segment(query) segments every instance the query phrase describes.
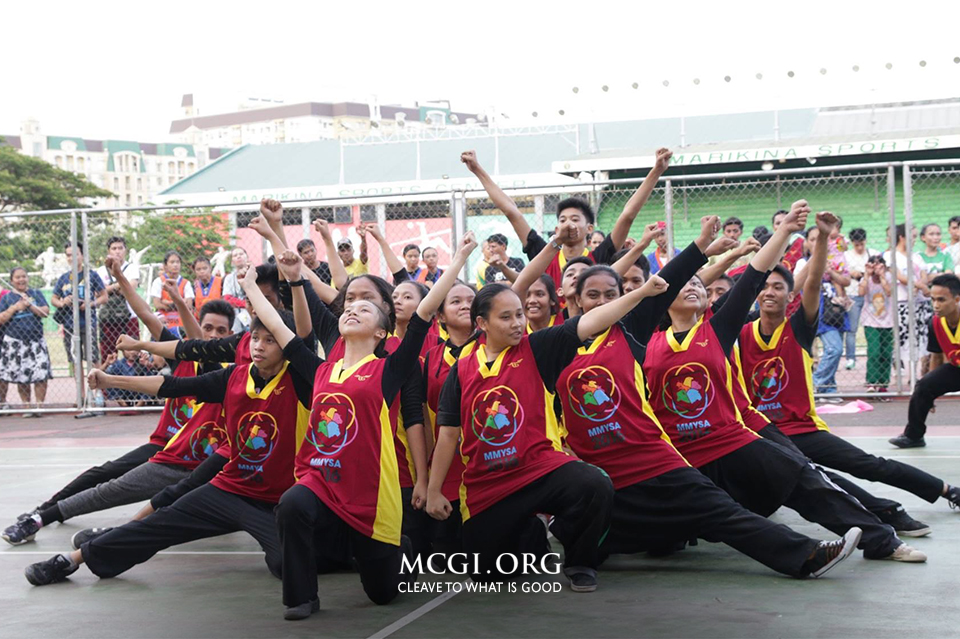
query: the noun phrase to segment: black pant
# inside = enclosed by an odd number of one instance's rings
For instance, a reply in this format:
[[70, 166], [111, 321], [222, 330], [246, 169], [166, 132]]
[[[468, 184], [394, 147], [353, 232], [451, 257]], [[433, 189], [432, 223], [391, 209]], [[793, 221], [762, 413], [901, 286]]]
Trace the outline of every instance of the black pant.
[[159, 445], [147, 443], [126, 453], [117, 459], [108, 461], [101, 465], [90, 468], [82, 473], [48, 500], [42, 504], [38, 508], [42, 510], [50, 507], [59, 501], [105, 482], [119, 477], [136, 467], [146, 462], [157, 452], [163, 448]]
[[806, 576], [803, 565], [817, 546], [818, 542], [783, 525], [777, 524], [745, 509], [694, 468], [680, 468], [651, 479], [615, 491], [611, 530], [601, 547], [601, 553], [630, 553], [661, 547], [693, 538], [701, 538], [711, 542], [725, 543], [776, 571], [793, 576]]
[[413, 488], [401, 488], [401, 495], [403, 512], [402, 533], [410, 539], [416, 556], [424, 556], [430, 553], [430, 531], [432, 518], [428, 515], [424, 509], [416, 510], [411, 503]]
[[[817, 466], [817, 469], [825, 474], [828, 479], [855, 498], [869, 511], [878, 516], [882, 521], [886, 521], [885, 517], [892, 517], [902, 506], [899, 502], [875, 496], [845, 477]], [[775, 425], [771, 423], [757, 433], [761, 436], [777, 443], [793, 451], [799, 455], [806, 456], [797, 446], [791, 438], [786, 435]]]
[[[496, 563], [500, 554], [548, 551], [545, 529], [536, 517], [535, 513], [546, 513], [554, 515], [563, 531], [562, 535], [555, 533], [565, 549], [565, 567], [596, 569], [600, 564], [599, 545], [609, 528], [614, 494], [610, 478], [598, 468], [580, 461], [572, 461], [523, 487], [463, 523], [462, 536], [464, 552], [476, 557], [477, 574], [472, 575], [474, 581], [496, 580], [501, 573]], [[500, 567], [511, 568], [513, 563], [505, 560]]]
[[[759, 439], [699, 468], [708, 477], [718, 486], [726, 491], [740, 504], [765, 516], [774, 512], [770, 509], [780, 497], [782, 504], [796, 511], [803, 517], [841, 535], [854, 526], [860, 527], [863, 533], [859, 546], [867, 558], [882, 558], [891, 554], [901, 543], [893, 529], [861, 506], [858, 501], [831, 482], [802, 457], [787, 449], [764, 439]], [[785, 495], [784, 486], [789, 488]]]
[[931, 370], [916, 383], [908, 408], [908, 422], [903, 434], [912, 439], [920, 439], [924, 437], [926, 430], [926, 419], [937, 398], [947, 393], [960, 391], [960, 368], [950, 364], [943, 364], [935, 369]]
[[399, 547], [372, 539], [359, 533], [343, 521], [310, 490], [302, 485], [294, 485], [283, 494], [276, 510], [276, 524], [282, 548], [283, 574], [283, 604], [288, 607], [300, 605], [318, 598], [317, 567], [317, 551], [340, 556], [348, 547], [355, 558], [363, 587], [370, 600], [379, 605], [387, 604], [397, 596], [401, 579], [401, 552]]
[[943, 480], [912, 466], [897, 461], [871, 455], [849, 442], [826, 431], [819, 431], [790, 436], [800, 450], [815, 463], [830, 467], [863, 479], [884, 483], [910, 492], [931, 503], [935, 502], [941, 495], [944, 484]]
[[279, 579], [281, 568], [280, 547], [273, 510], [273, 504], [236, 495], [207, 484], [187, 493], [171, 506], [162, 508], [141, 521], [132, 521], [86, 543], [81, 548], [84, 559], [92, 572], [102, 578], [114, 577], [151, 558], [158, 552], [172, 546], [196, 540], [218, 536], [242, 530], [254, 537], [265, 552], [265, 560], [271, 573]]

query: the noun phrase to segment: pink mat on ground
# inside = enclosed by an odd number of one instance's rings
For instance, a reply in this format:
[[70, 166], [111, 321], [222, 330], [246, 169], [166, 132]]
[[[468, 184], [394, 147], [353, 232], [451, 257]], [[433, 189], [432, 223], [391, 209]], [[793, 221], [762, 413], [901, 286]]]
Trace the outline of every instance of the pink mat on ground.
[[852, 414], [873, 411], [874, 407], [870, 404], [861, 400], [857, 400], [841, 405], [828, 405], [818, 406], [816, 410], [818, 414]]

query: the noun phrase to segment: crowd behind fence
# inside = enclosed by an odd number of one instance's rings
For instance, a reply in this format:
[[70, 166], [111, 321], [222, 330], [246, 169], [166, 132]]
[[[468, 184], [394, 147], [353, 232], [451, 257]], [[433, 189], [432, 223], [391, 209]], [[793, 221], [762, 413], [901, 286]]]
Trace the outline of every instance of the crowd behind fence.
[[[631, 238], [640, 238], [644, 224], [665, 221], [665, 237], [648, 248], [648, 260], [655, 266], [696, 237], [702, 215], [718, 215], [723, 222], [735, 218], [724, 232], [761, 240], [773, 230], [775, 212], [803, 197], [815, 211], [830, 210], [842, 218], [841, 234], [830, 239], [829, 265], [835, 274], [824, 288], [823, 313], [815, 357], [814, 380], [820, 394], [889, 396], [907, 394], [925, 370], [926, 337], [932, 311], [926, 284], [938, 272], [960, 270], [960, 217], [960, 184], [960, 161], [917, 162], [663, 177], [632, 228]], [[102, 263], [110, 250], [124, 263], [124, 274], [137, 281], [138, 292], [175, 328], [176, 318], [165, 307], [160, 281], [172, 277], [197, 307], [215, 293], [237, 308], [236, 331], [250, 324], [234, 274], [240, 266], [271, 260], [269, 247], [248, 224], [258, 212], [256, 203], [195, 208], [165, 206], [130, 209], [93, 209], [0, 214], [5, 241], [0, 247], [0, 414], [156, 410], [157, 402], [140, 397], [86, 391], [83, 377], [93, 366], [110, 367], [114, 373], [137, 375], [169, 371], [168, 362], [136, 352], [115, 352], [119, 334], [149, 338], [114, 286]], [[481, 240], [497, 233], [507, 237], [505, 256], [526, 263], [520, 239], [483, 191], [450, 191], [386, 197], [283, 202], [286, 240], [323, 279], [330, 280], [324, 262], [330, 249], [352, 264], [350, 271], [389, 275], [383, 251], [393, 251], [413, 273], [435, 262], [443, 269], [450, 262], [457, 238], [469, 229]], [[547, 236], [554, 229], [556, 204], [571, 195], [588, 199], [597, 215], [596, 229], [608, 233], [640, 179], [509, 190], [531, 227]], [[463, 278], [472, 282], [490, 272], [480, 251], [466, 267]], [[786, 257], [793, 268], [803, 256], [806, 238], [796, 237]], [[332, 240], [326, 245], [315, 221], [326, 220]], [[888, 295], [880, 280], [890, 281]], [[405, 256], [409, 244], [419, 248]]]

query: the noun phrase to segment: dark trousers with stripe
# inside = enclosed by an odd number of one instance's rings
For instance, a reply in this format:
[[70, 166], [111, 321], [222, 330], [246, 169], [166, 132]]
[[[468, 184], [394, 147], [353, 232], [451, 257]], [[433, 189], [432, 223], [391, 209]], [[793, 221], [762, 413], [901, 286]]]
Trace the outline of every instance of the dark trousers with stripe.
[[540, 513], [552, 514], [557, 518], [555, 534], [564, 546], [566, 568], [596, 570], [600, 562], [599, 544], [609, 529], [614, 493], [609, 477], [600, 469], [580, 461], [571, 461], [509, 495], [480, 513], [469, 518], [462, 526], [463, 550], [476, 559], [474, 565], [479, 571], [471, 577], [476, 581], [495, 581], [505, 574], [499, 569], [513, 567], [513, 561], [503, 561], [499, 567], [496, 559], [502, 554], [532, 553], [540, 555], [550, 551], [545, 528], [535, 514]]
[[37, 508], [43, 510], [52, 506], [59, 501], [100, 484], [119, 477], [146, 462], [157, 452], [163, 448], [159, 445], [147, 443], [126, 453], [117, 459], [108, 461], [101, 465], [93, 467], [85, 471]]
[[401, 551], [399, 547], [372, 539], [359, 533], [342, 520], [309, 489], [301, 485], [295, 485], [284, 493], [276, 510], [276, 527], [279, 532], [283, 562], [283, 605], [290, 607], [306, 603], [318, 598], [318, 566], [342, 563], [343, 557], [353, 554], [365, 593], [377, 605], [387, 604], [397, 596], [401, 579]]
[[151, 558], [159, 551], [183, 543], [243, 531], [255, 538], [265, 552], [265, 560], [271, 573], [279, 579], [281, 567], [280, 543], [277, 535], [273, 504], [236, 495], [207, 484], [187, 493], [171, 506], [162, 508], [141, 521], [130, 522], [84, 544], [81, 549], [84, 560], [92, 572], [102, 578], [114, 577]]
[[[886, 523], [902, 506], [899, 502], [875, 496], [845, 477], [817, 466], [817, 469], [825, 474], [828, 479], [859, 501], [865, 508]], [[786, 435], [775, 425], [771, 423], [757, 433], [761, 436], [777, 443], [793, 451], [797, 454], [806, 457], [790, 437]]]
[[902, 544], [891, 527], [883, 523], [872, 513], [866, 510], [857, 500], [834, 484], [803, 457], [768, 440], [759, 439], [699, 468], [705, 475], [742, 505], [764, 516], [770, 515], [781, 505], [797, 511], [803, 518], [821, 525], [840, 536], [854, 526], [861, 528], [863, 532], [859, 546], [866, 558], [878, 559], [888, 556]]
[[701, 473], [694, 468], [680, 468], [615, 491], [611, 530], [601, 547], [602, 554], [630, 553], [659, 548], [694, 538], [727, 544], [772, 569], [791, 576], [805, 576], [804, 564], [817, 547], [818, 542], [783, 525], [777, 524], [742, 507]]
[[943, 480], [910, 465], [869, 454], [846, 440], [826, 431], [797, 434], [789, 437], [803, 453], [815, 463], [847, 473], [859, 478], [887, 484], [910, 492], [931, 503], [935, 502], [941, 495], [944, 485]]
[[924, 437], [926, 430], [926, 419], [936, 399], [947, 393], [960, 391], [960, 368], [951, 364], [943, 364], [935, 369], [931, 370], [916, 383], [908, 408], [908, 422], [903, 434], [912, 439], [920, 439]]

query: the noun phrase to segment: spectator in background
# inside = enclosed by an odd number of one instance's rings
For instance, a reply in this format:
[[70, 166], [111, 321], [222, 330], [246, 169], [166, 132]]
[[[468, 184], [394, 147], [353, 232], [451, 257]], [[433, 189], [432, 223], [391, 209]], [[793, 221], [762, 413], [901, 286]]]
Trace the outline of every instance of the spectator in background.
[[[938, 224], [932, 223], [923, 226], [919, 237], [925, 246], [919, 254], [923, 262], [927, 283], [931, 282], [936, 276], [945, 273], [954, 273], [954, 263], [951, 257], [940, 249], [940, 244], [942, 233]], [[933, 314], [932, 303], [928, 294], [922, 294], [917, 305], [918, 314], [926, 318], [928, 323]], [[929, 355], [924, 353], [921, 359], [921, 377], [929, 371]], [[924, 341], [917, 341], [922, 345]]]
[[592, 252], [602, 243], [606, 236], [602, 231], [598, 230], [594, 230], [590, 235], [588, 239], [587, 246], [588, 250]]
[[[479, 289], [489, 283], [495, 282], [514, 281], [524, 266], [524, 261], [519, 258], [507, 256], [508, 242], [506, 235], [498, 233], [488, 236], [483, 245], [484, 261], [478, 266], [477, 275], [477, 284]], [[480, 266], [484, 266], [482, 272]]]
[[[11, 270], [10, 277], [13, 290], [0, 300], [0, 324], [4, 328], [2, 352], [0, 359], [0, 378], [5, 384], [16, 383], [22, 403], [29, 406], [31, 399], [30, 384], [33, 384], [37, 409], [43, 404], [46, 396], [47, 382], [52, 376], [50, 357], [44, 337], [42, 319], [49, 315], [49, 308], [46, 299], [39, 290], [29, 288], [27, 271], [19, 266]], [[27, 412], [23, 417], [39, 417], [38, 413]]]
[[423, 249], [422, 256], [426, 268], [421, 269], [416, 281], [430, 288], [434, 285], [444, 271], [438, 267], [438, 261], [439, 257], [438, 252], [434, 247], [427, 247]]
[[[655, 237], [656, 246], [655, 250], [649, 255], [648, 259], [650, 266], [650, 275], [654, 275], [674, 257], [680, 253], [679, 249], [675, 247], [672, 255], [668, 255], [668, 249], [667, 233], [663, 232]], [[666, 223], [660, 220], [657, 224], [659, 229], [666, 229]]]
[[[112, 353], [101, 368], [106, 374], [124, 376], [143, 376], [155, 374], [156, 370], [149, 357], [143, 357], [145, 352], [133, 349]], [[123, 407], [144, 405], [147, 401], [154, 398], [147, 395], [133, 391], [114, 388], [104, 389], [105, 400], [113, 400]]]
[[952, 216], [948, 222], [948, 229], [950, 241], [944, 250], [950, 257], [953, 261], [956, 271], [960, 273], [960, 216]]
[[361, 239], [360, 246], [359, 260], [354, 255], [354, 250], [352, 242], [349, 238], [345, 237], [339, 240], [336, 245], [338, 254], [349, 277], [354, 277], [369, 273], [368, 263], [367, 240], [366, 234], [367, 230], [365, 225], [362, 224], [357, 228]]
[[[135, 314], [127, 303], [119, 289], [119, 285], [104, 265], [95, 270], [104, 284], [108, 299], [99, 310], [100, 334], [100, 361], [105, 361], [108, 356], [116, 351], [116, 342], [120, 335], [125, 334], [137, 339], [139, 335], [139, 323]], [[107, 241], [107, 253], [121, 264], [124, 276], [129, 280], [134, 288], [138, 288], [139, 278], [139, 270], [137, 266], [126, 261], [127, 247], [123, 236], [112, 236]]]
[[920, 298], [929, 294], [925, 273], [925, 264], [920, 255], [909, 250], [916, 238], [916, 229], [911, 229], [911, 237], [908, 244], [905, 224], [898, 224], [895, 231], [895, 253], [888, 251], [883, 254], [884, 261], [888, 266], [896, 263], [898, 340], [900, 351], [900, 365], [905, 368], [912, 365], [909, 348], [911, 336], [909, 328], [908, 264], [912, 271], [912, 275], [915, 299], [916, 330], [913, 340], [915, 354], [919, 354], [919, 348], [927, 342], [928, 331], [931, 315], [921, 316]]
[[182, 321], [172, 300], [163, 288], [163, 282], [168, 279], [174, 281], [179, 294], [187, 303], [188, 308], [192, 308], [192, 304], [194, 297], [194, 290], [190, 282], [181, 276], [181, 270], [182, 258], [176, 250], [168, 250], [164, 256], [162, 273], [152, 282], [150, 293], [154, 307], [167, 328], [178, 337], [182, 337]]
[[865, 230], [861, 228], [855, 228], [850, 233], [850, 240], [852, 247], [844, 253], [844, 259], [851, 282], [846, 290], [847, 296], [852, 303], [848, 311], [848, 319], [849, 329], [845, 335], [846, 369], [851, 370], [856, 366], [856, 337], [860, 321], [860, 317], [866, 299], [860, 291], [860, 284], [866, 273], [866, 266], [870, 257], [879, 256], [878, 252], [866, 246], [867, 235]]
[[[863, 305], [862, 317], [867, 348], [866, 382], [868, 389], [878, 392], [887, 392], [893, 358], [893, 321], [892, 294], [893, 276], [888, 270], [882, 256], [875, 254], [869, 257], [865, 263], [863, 272], [857, 284], [859, 297], [867, 301]], [[863, 229], [853, 229], [850, 237], [856, 248], [858, 232]]]
[[251, 318], [246, 309], [246, 296], [239, 282], [249, 265], [249, 256], [243, 248], [237, 247], [231, 251], [231, 272], [225, 277], [223, 285], [223, 299], [229, 303], [235, 310], [236, 314], [233, 327], [233, 333], [242, 333], [250, 326]]
[[222, 299], [223, 294], [222, 277], [213, 273], [211, 262], [207, 257], [202, 256], [195, 259], [192, 266], [195, 277], [194, 286], [194, 312], [199, 318], [199, 311], [207, 301]]
[[761, 243], [761, 245], [765, 244], [771, 235], [772, 237], [772, 231], [767, 227], [763, 225], [757, 225], [753, 230], [751, 234], [752, 237]]
[[724, 236], [739, 241], [743, 231], [744, 226], [742, 221], [738, 217], [732, 216], [727, 219], [723, 224], [722, 229]]
[[[804, 256], [805, 237], [799, 233], [792, 237], [781, 263], [791, 272], [795, 272], [797, 264]], [[782, 209], [775, 212], [771, 218], [772, 228], [774, 232], [778, 229], [788, 211]], [[800, 300], [798, 295], [795, 300], [795, 302], [788, 306], [787, 313], [789, 317], [795, 308], [799, 306]]]
[[296, 250], [301, 257], [305, 266], [317, 275], [322, 282], [329, 285], [332, 279], [328, 262], [319, 261], [317, 257], [317, 251], [315, 243], [309, 239], [304, 239], [297, 243]]
[[402, 255], [405, 262], [405, 269], [409, 279], [416, 281], [422, 269], [419, 267], [421, 254], [420, 249], [416, 244], [408, 244], [403, 248]]

